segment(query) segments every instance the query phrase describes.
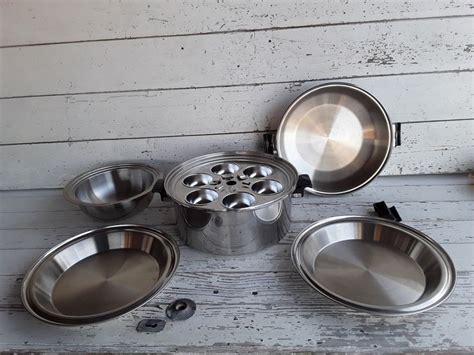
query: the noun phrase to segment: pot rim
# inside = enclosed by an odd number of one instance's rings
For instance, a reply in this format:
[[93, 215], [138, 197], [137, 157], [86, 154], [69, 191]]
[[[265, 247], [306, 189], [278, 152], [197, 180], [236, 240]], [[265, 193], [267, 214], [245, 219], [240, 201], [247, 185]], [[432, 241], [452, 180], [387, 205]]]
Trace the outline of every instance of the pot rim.
[[[177, 204], [186, 208], [196, 209], [213, 213], [226, 212], [231, 212], [240, 213], [257, 210], [261, 209], [290, 197], [297, 186], [298, 177], [298, 173], [296, 169], [289, 161], [277, 156], [265, 153], [254, 151], [227, 151], [223, 152], [213, 153], [198, 156], [190, 159], [176, 166], [166, 175], [163, 185], [168, 197]], [[186, 201], [182, 201], [174, 197], [170, 191], [172, 191], [172, 187], [170, 185], [170, 180], [182, 169], [191, 163], [206, 163], [211, 159], [226, 155], [235, 155], [253, 157], [265, 158], [271, 161], [275, 161], [285, 166], [285, 167], [293, 176], [291, 185], [288, 189], [288, 193], [282, 193], [271, 200], [261, 203], [242, 208], [235, 209], [222, 205], [222, 209], [211, 209], [205, 205], [200, 205], [192, 204]]]

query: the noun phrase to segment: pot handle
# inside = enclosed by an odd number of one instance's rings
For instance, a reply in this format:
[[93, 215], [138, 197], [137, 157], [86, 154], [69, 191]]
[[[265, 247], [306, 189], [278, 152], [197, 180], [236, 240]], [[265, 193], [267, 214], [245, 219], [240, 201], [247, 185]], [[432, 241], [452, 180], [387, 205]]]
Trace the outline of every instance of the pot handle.
[[372, 204], [376, 213], [379, 217], [387, 219], [398, 222], [402, 221], [402, 220], [395, 206], [390, 207], [389, 209], [384, 200], [380, 202]]
[[171, 200], [166, 192], [165, 188], [164, 187], [164, 179], [159, 179], [155, 184], [152, 191], [154, 193], [159, 193], [162, 201], [171, 201]]
[[393, 125], [392, 123], [393, 137], [393, 147], [396, 147], [401, 145], [401, 123], [394, 123]]
[[312, 183], [310, 177], [306, 174], [301, 174], [303, 175], [299, 175], [295, 190], [294, 191], [292, 195], [292, 197], [303, 197], [304, 195], [305, 188], [312, 188]]
[[263, 135], [264, 145], [264, 152], [268, 154], [274, 155], [278, 155], [275, 144], [275, 134], [269, 133], [267, 133]]

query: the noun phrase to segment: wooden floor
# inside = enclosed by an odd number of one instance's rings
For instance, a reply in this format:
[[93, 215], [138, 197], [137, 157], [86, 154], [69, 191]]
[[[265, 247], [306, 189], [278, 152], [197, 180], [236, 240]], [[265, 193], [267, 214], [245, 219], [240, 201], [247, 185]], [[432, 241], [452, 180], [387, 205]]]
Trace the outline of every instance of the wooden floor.
[[[34, 319], [21, 306], [19, 290], [23, 274], [31, 263], [49, 248], [74, 234], [102, 225], [85, 216], [74, 206], [64, 201], [60, 190], [32, 190], [0, 193], [0, 351], [86, 351], [90, 352], [219, 351], [342, 351], [474, 351], [474, 221], [474, 186], [467, 176], [389, 177], [378, 178], [369, 187], [342, 198], [323, 198], [312, 196], [293, 200], [293, 224], [291, 233], [281, 244], [252, 255], [236, 257], [226, 257], [203, 254], [181, 245], [181, 261], [175, 277], [162, 293], [145, 306], [125, 316], [99, 325], [74, 328], [51, 326]], [[371, 204], [380, 200], [396, 205], [405, 223], [426, 233], [440, 243], [452, 257], [457, 268], [458, 280], [457, 287], [449, 300], [437, 308], [419, 315], [395, 318], [369, 315], [349, 310], [322, 297], [305, 284], [293, 268], [289, 258], [290, 245], [296, 233], [311, 222], [330, 216], [369, 213]], [[192, 298], [197, 304], [197, 313], [187, 321], [168, 321], [163, 332], [155, 334], [137, 333], [134, 327], [143, 318], [152, 317], [165, 319], [164, 308], [169, 302], [182, 297]], [[155, 226], [177, 237], [172, 205], [160, 202], [157, 196], [149, 209], [124, 222], [142, 223]]]

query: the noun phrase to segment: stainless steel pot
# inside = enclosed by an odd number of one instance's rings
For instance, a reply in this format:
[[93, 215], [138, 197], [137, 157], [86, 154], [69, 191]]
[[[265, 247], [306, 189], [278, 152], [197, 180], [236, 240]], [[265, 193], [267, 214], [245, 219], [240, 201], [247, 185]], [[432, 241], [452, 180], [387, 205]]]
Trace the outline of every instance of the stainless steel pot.
[[293, 164], [300, 174], [309, 174], [313, 187], [307, 191], [321, 195], [336, 195], [350, 192], [365, 186], [380, 173], [389, 158], [392, 147], [400, 144], [399, 133], [400, 125], [392, 125], [386, 111], [377, 99], [369, 93], [351, 84], [339, 83], [330, 83], [313, 88], [299, 96], [288, 108], [277, 131], [276, 137], [266, 136], [266, 152], [275, 153]]
[[170, 198], [175, 202], [177, 223], [182, 240], [188, 245], [199, 250], [216, 254], [233, 255], [251, 253], [276, 243], [285, 236], [289, 228], [291, 208], [290, 198], [294, 192], [300, 193], [308, 186], [309, 178], [299, 178], [295, 169], [289, 162], [274, 156], [253, 152], [227, 152], [206, 155], [189, 160], [174, 168], [165, 178], [164, 189]]
[[454, 289], [456, 276], [454, 265], [447, 253], [433, 240], [419, 231], [399, 222], [400, 218], [392, 206], [391, 212], [383, 202], [375, 205], [385, 218], [361, 216], [344, 216], [325, 219], [306, 227], [296, 238], [292, 246], [292, 260], [301, 277], [312, 287], [325, 296], [348, 307], [367, 312], [386, 315], [404, 315], [422, 312], [437, 306], [447, 299]]
[[101, 322], [120, 316], [133, 310], [144, 304], [164, 288], [174, 274], [179, 262], [179, 250], [175, 242], [163, 232], [143, 226], [135, 225], [116, 225], [89, 231], [71, 238], [54, 247], [36, 261], [24, 277], [21, 289], [21, 299], [27, 311], [40, 320], [58, 325], [80, 325]]
[[63, 190], [64, 196], [67, 200], [79, 206], [83, 212], [94, 218], [102, 220], [111, 220], [128, 217], [141, 211], [149, 205], [153, 197], [153, 190], [160, 176], [156, 170], [149, 166], [141, 164], [127, 163], [109, 165], [91, 170], [80, 175], [69, 182]]

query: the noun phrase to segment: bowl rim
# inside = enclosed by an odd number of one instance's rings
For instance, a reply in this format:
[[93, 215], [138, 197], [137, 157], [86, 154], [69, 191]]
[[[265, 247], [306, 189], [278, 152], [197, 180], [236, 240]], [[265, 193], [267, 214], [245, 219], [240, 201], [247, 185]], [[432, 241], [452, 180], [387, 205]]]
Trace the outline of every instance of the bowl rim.
[[[25, 273], [21, 284], [20, 293], [20, 298], [24, 307], [31, 315], [40, 320], [50, 324], [70, 327], [79, 326], [102, 323], [122, 316], [131, 312], [144, 305], [161, 292], [166, 287], [173, 277], [178, 267], [180, 259], [180, 251], [177, 243], [170, 235], [160, 230], [143, 225], [135, 224], [120, 224], [107, 226], [86, 231], [69, 238], [54, 246], [39, 257], [28, 269]], [[48, 318], [37, 312], [31, 305], [29, 294], [31, 278], [33, 277], [40, 266], [50, 257], [56, 253], [94, 234], [116, 229], [125, 230], [133, 230], [142, 232], [156, 239], [160, 239], [166, 241], [169, 245], [170, 250], [174, 255], [174, 261], [166, 274], [162, 285], [152, 292], [144, 296], [141, 301], [138, 301], [134, 304], [126, 307], [123, 311], [108, 315], [103, 315], [97, 320], [89, 320], [94, 317], [88, 316], [68, 316], [77, 320], [79, 322], [65, 322]], [[69, 318], [64, 316], [63, 320]]]
[[[99, 167], [84, 172], [70, 180], [63, 189], [63, 195], [66, 200], [72, 203], [83, 206], [100, 207], [112, 206], [116, 204], [125, 203], [148, 194], [153, 191], [161, 175], [159, 171], [149, 165], [138, 163], [120, 163], [116, 164], [112, 164]], [[94, 176], [105, 172], [125, 168], [141, 170], [145, 170], [152, 174], [153, 180], [149, 187], [148, 187], [141, 192], [125, 199], [108, 202], [97, 203], [84, 201], [78, 198], [75, 193], [78, 185], [84, 181]]]
[[[296, 237], [291, 246], [291, 258], [293, 265], [299, 274], [307, 284], [324, 296], [329, 299], [351, 309], [368, 313], [389, 316], [400, 316], [417, 314], [431, 309], [436, 307], [448, 299], [453, 292], [456, 284], [457, 278], [455, 266], [449, 254], [432, 238], [418, 230], [405, 224], [378, 217], [357, 215], [348, 215], [325, 218], [309, 225], [302, 230]], [[447, 273], [447, 279], [443, 291], [438, 299], [430, 304], [416, 309], [403, 310], [403, 307], [397, 306], [391, 306], [385, 307], [375, 306], [371, 307], [363, 306], [341, 298], [321, 286], [309, 276], [301, 266], [299, 251], [305, 239], [315, 231], [326, 226], [345, 222], [362, 222], [378, 224], [382, 224], [402, 231], [410, 235], [431, 248], [443, 260]]]

